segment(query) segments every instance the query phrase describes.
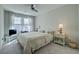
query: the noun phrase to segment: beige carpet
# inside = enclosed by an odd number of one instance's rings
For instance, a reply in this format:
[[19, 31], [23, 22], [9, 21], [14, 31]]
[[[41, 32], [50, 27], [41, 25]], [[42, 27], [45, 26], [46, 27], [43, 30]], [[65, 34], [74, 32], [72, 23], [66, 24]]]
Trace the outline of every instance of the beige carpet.
[[[35, 54], [78, 54], [79, 52], [79, 50], [70, 48], [68, 47], [64, 47], [57, 44], [51, 43], [49, 44], [35, 52]], [[21, 47], [17, 42], [16, 40], [13, 41], [7, 44], [1, 49], [0, 50], [0, 54], [22, 54], [22, 50], [23, 51]]]

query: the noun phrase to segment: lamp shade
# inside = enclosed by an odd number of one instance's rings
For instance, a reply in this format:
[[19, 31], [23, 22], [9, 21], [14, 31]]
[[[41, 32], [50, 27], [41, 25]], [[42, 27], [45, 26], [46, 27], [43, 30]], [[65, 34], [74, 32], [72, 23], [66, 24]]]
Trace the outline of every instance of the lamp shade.
[[59, 24], [59, 29], [62, 28], [63, 28], [63, 24]]

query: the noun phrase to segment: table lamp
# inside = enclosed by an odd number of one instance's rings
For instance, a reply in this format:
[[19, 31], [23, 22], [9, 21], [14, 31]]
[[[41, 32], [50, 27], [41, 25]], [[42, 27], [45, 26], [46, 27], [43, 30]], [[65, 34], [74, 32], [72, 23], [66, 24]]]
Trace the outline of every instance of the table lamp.
[[59, 33], [62, 34], [63, 30], [63, 24], [59, 24]]

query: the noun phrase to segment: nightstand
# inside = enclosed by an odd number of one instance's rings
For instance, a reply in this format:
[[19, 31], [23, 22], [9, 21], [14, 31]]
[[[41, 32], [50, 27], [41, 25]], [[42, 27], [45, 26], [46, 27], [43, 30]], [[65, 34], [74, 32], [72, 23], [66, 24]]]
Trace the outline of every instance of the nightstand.
[[66, 42], [66, 38], [65, 34], [54, 33], [54, 38], [53, 42], [61, 45], [65, 46]]

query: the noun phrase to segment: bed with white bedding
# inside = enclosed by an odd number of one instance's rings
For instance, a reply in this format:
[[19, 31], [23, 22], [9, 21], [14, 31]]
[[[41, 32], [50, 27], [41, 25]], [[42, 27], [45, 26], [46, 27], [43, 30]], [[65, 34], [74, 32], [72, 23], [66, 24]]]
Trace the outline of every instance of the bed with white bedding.
[[28, 33], [22, 33], [17, 35], [17, 40], [23, 48], [25, 54], [26, 52], [28, 54], [33, 52], [43, 46], [49, 43], [53, 40], [53, 35], [45, 33], [37, 32], [32, 32]]

